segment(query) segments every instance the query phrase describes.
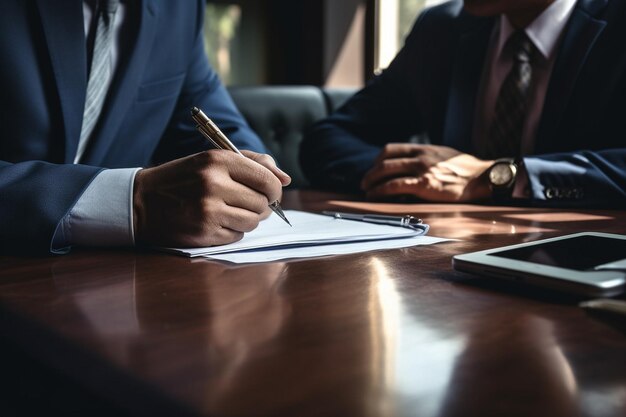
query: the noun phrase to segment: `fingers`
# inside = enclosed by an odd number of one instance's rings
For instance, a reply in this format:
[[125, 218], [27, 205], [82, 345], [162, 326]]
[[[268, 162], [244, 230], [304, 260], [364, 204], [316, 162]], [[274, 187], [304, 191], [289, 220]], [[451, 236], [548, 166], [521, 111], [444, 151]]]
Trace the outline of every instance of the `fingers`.
[[411, 176], [418, 176], [424, 173], [427, 169], [426, 165], [423, 157], [429, 153], [430, 146], [410, 143], [391, 143], [386, 145], [374, 161], [374, 166], [364, 177], [361, 183], [361, 188], [366, 191], [370, 189], [383, 181], [396, 177]]
[[[229, 151], [216, 150], [201, 153], [169, 162], [156, 167], [142, 170], [136, 175], [133, 193], [133, 218], [136, 241], [143, 244], [169, 246], [205, 246], [227, 244], [238, 240], [246, 233], [257, 227], [259, 222], [271, 213], [268, 205], [270, 201], [280, 200], [282, 193], [282, 184], [278, 177], [265, 166], [273, 167], [273, 160], [257, 155], [258, 162]], [[283, 175], [283, 181], [288, 183], [288, 176]]]
[[[217, 206], [211, 206], [205, 217], [209, 231], [211, 231], [215, 228], [225, 229], [237, 233], [246, 233], [255, 229], [258, 225], [261, 217], [256, 213], [242, 208], [225, 204], [221, 204]], [[207, 232], [207, 236], [211, 235]]]
[[409, 176], [413, 177], [417, 177], [423, 174], [428, 168], [420, 158], [405, 158], [385, 159], [378, 162], [376, 164], [371, 170], [367, 172], [362, 181], [361, 186], [363, 190], [367, 191], [383, 181], [395, 177], [405, 177]]
[[255, 229], [266, 214], [259, 214], [239, 207], [231, 206], [218, 199], [208, 199], [200, 204], [194, 205], [189, 202], [184, 209], [178, 210], [174, 207], [168, 206], [153, 207], [148, 212], [151, 219], [156, 221], [151, 222], [150, 227], [146, 227], [136, 234], [137, 242], [145, 244], [168, 246], [199, 247], [221, 245], [230, 243], [240, 240], [245, 234]]
[[272, 172], [279, 180], [283, 186], [288, 186], [291, 182], [291, 177], [286, 173], [279, 168], [277, 166], [274, 159], [270, 155], [264, 154], [260, 154], [255, 152], [249, 151], [242, 151], [243, 154], [250, 159], [260, 164]]
[[425, 181], [424, 177], [404, 177], [400, 178], [395, 178], [373, 187], [367, 191], [366, 196], [370, 199], [379, 199], [389, 197], [411, 195], [419, 197]]
[[376, 159], [375, 163], [378, 163], [386, 159], [395, 158], [399, 158], [419, 156], [424, 152], [428, 145], [424, 145], [409, 143], [388, 143], [383, 149]]
[[361, 185], [369, 198], [376, 199], [406, 195], [411, 195], [427, 201], [450, 202], [472, 201], [483, 199], [489, 196], [490, 190], [483, 174], [491, 166], [491, 162], [480, 160], [473, 156], [445, 146], [406, 144], [390, 144], [381, 152], [374, 166], [364, 177]]
[[205, 184], [204, 192], [208, 195], [215, 194], [224, 195], [234, 193], [235, 189], [241, 191], [237, 184], [244, 186], [266, 197], [268, 203], [280, 199], [282, 195], [282, 185], [279, 179], [266, 167], [250, 159], [229, 151], [219, 150], [212, 150], [196, 155], [198, 159], [197, 163], [200, 165], [199, 174]]
[[[188, 246], [193, 247], [223, 245], [240, 240], [244, 234], [253, 230], [257, 227], [262, 218], [258, 213], [236, 206], [231, 206], [218, 198], [206, 198], [199, 204], [193, 207], [187, 207], [182, 213], [182, 220], [177, 221], [175, 227], [167, 227], [174, 232], [171, 238], [178, 242], [176, 246]], [[168, 226], [167, 222], [162, 222], [160, 227]]]
[[[448, 199], [450, 193], [464, 195], [463, 184], [467, 185], [469, 179], [473, 178], [475, 172], [484, 170], [480, 161], [473, 157], [446, 146], [392, 143], [385, 146], [377, 158], [373, 167], [364, 177], [361, 184], [362, 189], [372, 195], [378, 195], [382, 193], [386, 195], [396, 195], [406, 190], [398, 191], [408, 186], [413, 187], [420, 184], [430, 184], [427, 189], [414, 188], [424, 199], [424, 193], [439, 200], [439, 194], [444, 195], [443, 199]], [[438, 187], [442, 191], [435, 191]], [[460, 186], [462, 191], [457, 191]]]
[[225, 190], [222, 194], [222, 200], [228, 205], [234, 207], [241, 208], [259, 215], [264, 214], [268, 209], [269, 200], [265, 195], [237, 182], [233, 182], [229, 189]]
[[278, 200], [280, 201], [282, 196], [282, 185], [278, 178], [267, 169], [251, 160], [245, 158], [245, 162], [241, 163], [236, 166], [229, 167], [229, 173], [232, 180], [241, 184], [265, 196], [267, 200], [266, 204]]
[[245, 233], [235, 231], [227, 228], [217, 228], [215, 229], [211, 229], [210, 232], [204, 233], [193, 233], [181, 234], [177, 239], [178, 243], [174, 246], [187, 247], [203, 247], [223, 245], [236, 242], [242, 239]]
[[440, 202], [457, 202], [468, 201], [471, 197], [466, 192], [466, 181], [460, 181], [458, 177], [451, 176], [445, 173], [429, 172], [417, 178], [413, 177], [395, 178], [373, 188], [367, 192], [367, 198], [375, 200], [403, 196], [413, 196], [425, 201]]

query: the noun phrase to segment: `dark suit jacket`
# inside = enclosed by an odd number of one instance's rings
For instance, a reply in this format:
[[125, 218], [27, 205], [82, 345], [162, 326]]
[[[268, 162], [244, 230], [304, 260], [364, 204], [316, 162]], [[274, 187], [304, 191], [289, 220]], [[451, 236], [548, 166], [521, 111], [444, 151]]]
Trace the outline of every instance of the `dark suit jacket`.
[[206, 142], [196, 131], [189, 115], [191, 106], [201, 107], [240, 148], [265, 152], [263, 144], [247, 125], [235, 107], [216, 74], [210, 67], [203, 51], [202, 28], [204, 1], [167, 1], [145, 0], [127, 3], [133, 33], [123, 51], [101, 118], [81, 165], [72, 165], [80, 134], [87, 80], [87, 64], [81, 0], [2, 0], [0, 7], [0, 177], [0, 246], [5, 249], [49, 250], [52, 236], [58, 224], [101, 168], [134, 167], [147, 166], [206, 149]]
[[[453, 1], [428, 10], [420, 15], [404, 46], [390, 66], [330, 117], [314, 126], [305, 138], [301, 150], [301, 161], [305, 173], [316, 187], [357, 191], [359, 182], [385, 143], [407, 141], [412, 135], [426, 133], [432, 143], [445, 145], [472, 154], [472, 134], [478, 91], [489, 40], [496, 18], [473, 17], [462, 11], [462, 1]], [[533, 193], [533, 203], [563, 205], [626, 205], [626, 46], [626, 2], [619, 0], [579, 0], [566, 27], [549, 84], [536, 138], [535, 155], [524, 158]]]

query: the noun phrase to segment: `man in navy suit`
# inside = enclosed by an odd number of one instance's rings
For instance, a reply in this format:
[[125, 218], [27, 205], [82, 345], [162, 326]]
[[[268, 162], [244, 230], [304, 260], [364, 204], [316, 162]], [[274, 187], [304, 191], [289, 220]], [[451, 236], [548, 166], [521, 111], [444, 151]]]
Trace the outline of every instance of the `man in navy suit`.
[[[42, 251], [63, 252], [72, 245], [132, 245], [136, 243], [185, 246], [224, 244], [238, 239], [269, 214], [268, 202], [281, 198], [281, 187], [291, 179], [277, 168], [263, 145], [241, 116], [204, 55], [202, 29], [205, 0], [179, 1], [36, 0], [32, 1], [6, 0], [0, 7], [0, 175], [0, 251]], [[105, 45], [111, 39], [103, 67], [110, 68], [108, 81], [95, 83], [105, 94], [93, 131], [83, 139], [81, 128], [85, 126], [87, 87], [96, 58], [96, 44]], [[197, 132], [189, 114], [193, 105], [202, 108], [249, 158], [243, 158], [229, 151], [212, 150]]]
[[[301, 150], [301, 163], [314, 186], [363, 192], [372, 199], [406, 196], [433, 202], [490, 201], [553, 206], [624, 206], [626, 202], [626, 132], [623, 121], [626, 114], [626, 4], [619, 0], [467, 0], [449, 2], [427, 10], [420, 15], [403, 47], [389, 67], [327, 119], [315, 125], [304, 140]], [[410, 137], [427, 134], [431, 144], [412, 143]]]

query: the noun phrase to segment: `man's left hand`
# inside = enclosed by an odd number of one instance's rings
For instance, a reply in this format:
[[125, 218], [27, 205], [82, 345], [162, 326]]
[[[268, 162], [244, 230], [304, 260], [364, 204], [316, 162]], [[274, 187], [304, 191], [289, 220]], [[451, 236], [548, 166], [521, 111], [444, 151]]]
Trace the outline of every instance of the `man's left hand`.
[[367, 172], [362, 181], [361, 186], [369, 199], [378, 199], [410, 195], [426, 201], [439, 202], [466, 202], [483, 200], [489, 198], [491, 193], [487, 178], [484, 174], [494, 161], [481, 160], [471, 155], [460, 152], [452, 148], [443, 146], [399, 143], [393, 143], [386, 145], [375, 161], [374, 167]]

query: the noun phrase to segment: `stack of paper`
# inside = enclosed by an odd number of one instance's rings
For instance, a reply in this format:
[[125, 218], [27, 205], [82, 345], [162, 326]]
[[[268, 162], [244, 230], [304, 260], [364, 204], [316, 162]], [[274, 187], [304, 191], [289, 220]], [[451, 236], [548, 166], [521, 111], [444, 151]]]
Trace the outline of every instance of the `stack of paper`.
[[255, 230], [245, 234], [242, 240], [231, 244], [219, 246], [196, 248], [165, 248], [169, 251], [191, 257], [202, 257], [238, 263], [275, 261], [274, 260], [359, 252], [380, 249], [404, 247], [422, 244], [433, 244], [447, 239], [429, 238], [424, 236], [428, 230], [427, 224], [418, 229], [368, 223], [359, 221], [345, 220], [322, 215], [292, 210], [285, 210], [285, 214], [293, 226], [292, 228], [277, 216], [273, 215], [261, 222]]

